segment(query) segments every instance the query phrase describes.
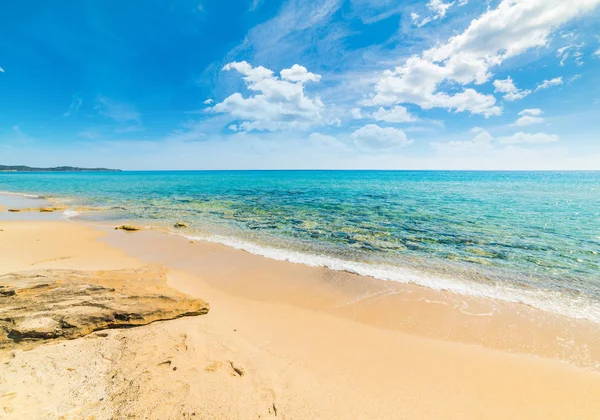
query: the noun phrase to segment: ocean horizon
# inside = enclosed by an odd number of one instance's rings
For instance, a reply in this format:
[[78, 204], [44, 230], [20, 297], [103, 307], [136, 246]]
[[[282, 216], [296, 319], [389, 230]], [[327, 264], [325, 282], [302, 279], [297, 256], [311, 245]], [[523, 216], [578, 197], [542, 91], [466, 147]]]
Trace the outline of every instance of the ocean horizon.
[[[274, 259], [351, 272], [384, 280], [412, 283], [439, 290], [522, 303], [554, 313], [600, 322], [600, 181], [600, 171], [464, 171], [362, 170], [229, 170], [185, 171], [144, 171], [57, 173], [0, 173], [0, 191], [40, 196], [67, 207], [63, 217], [94, 221], [130, 221], [191, 238], [216, 242]], [[178, 220], [190, 225], [185, 229], [172, 228]]]

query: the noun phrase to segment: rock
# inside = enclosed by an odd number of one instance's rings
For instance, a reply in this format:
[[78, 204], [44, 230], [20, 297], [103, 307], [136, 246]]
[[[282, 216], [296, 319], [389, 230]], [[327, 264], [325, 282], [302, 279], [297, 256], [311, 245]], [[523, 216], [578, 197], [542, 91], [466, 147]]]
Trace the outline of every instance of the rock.
[[28, 208], [12, 209], [8, 209], [9, 212], [37, 212], [35, 211], [42, 212], [53, 212], [66, 209], [66, 207], [62, 206], [48, 206], [46, 207], [36, 207]]
[[14, 320], [14, 325], [8, 335], [9, 338], [18, 340], [25, 338], [48, 339], [56, 337], [61, 328], [61, 323], [57, 320], [49, 316], [36, 316], [32, 317], [25, 317]]
[[161, 267], [152, 266], [134, 270], [98, 271], [93, 272], [70, 270], [44, 270], [5, 274], [0, 277], [0, 349], [31, 345], [55, 339], [71, 339], [87, 335], [97, 330], [138, 326], [158, 321], [205, 314], [209, 311], [209, 305], [202, 300], [193, 298], [168, 287], [165, 282], [165, 270]]
[[184, 222], [176, 222], [174, 225], [175, 228], [187, 228], [188, 226], [188, 224]]
[[130, 225], [124, 224], [126, 225], [122, 225], [115, 227], [115, 230], [134, 231], [138, 231], [142, 229], [136, 226]]

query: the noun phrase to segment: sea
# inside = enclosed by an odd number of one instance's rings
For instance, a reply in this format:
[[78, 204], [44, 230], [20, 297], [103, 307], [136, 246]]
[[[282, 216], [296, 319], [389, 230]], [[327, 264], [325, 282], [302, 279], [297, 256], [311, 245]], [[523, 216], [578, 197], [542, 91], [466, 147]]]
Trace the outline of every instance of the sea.
[[[63, 218], [110, 222], [126, 220], [191, 238], [215, 242], [273, 259], [351, 272], [384, 280], [416, 284], [433, 289], [526, 304], [549, 312], [600, 323], [600, 172], [370, 171], [157, 171], [125, 172], [40, 173], [0, 173], [0, 191], [39, 196], [67, 206]], [[174, 222], [186, 222], [190, 227], [183, 229], [173, 228]]]

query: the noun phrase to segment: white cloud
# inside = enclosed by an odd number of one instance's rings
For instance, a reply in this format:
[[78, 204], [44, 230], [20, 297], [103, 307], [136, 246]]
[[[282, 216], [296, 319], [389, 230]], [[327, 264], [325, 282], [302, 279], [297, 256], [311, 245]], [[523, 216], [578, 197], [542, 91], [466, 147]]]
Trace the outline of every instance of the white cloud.
[[214, 102], [214, 100], [210, 98], [208, 100], [207, 98], [204, 102], [203, 100], [203, 104], [208, 105], [212, 105]]
[[503, 111], [496, 105], [494, 96], [481, 94], [473, 89], [457, 94], [444, 93], [439, 90], [441, 86], [452, 85], [465, 86], [471, 84], [483, 84], [491, 78], [491, 69], [501, 64], [506, 60], [519, 55], [533, 48], [544, 47], [549, 44], [550, 34], [564, 23], [591, 10], [600, 3], [600, 0], [574, 0], [567, 2], [563, 0], [503, 0], [497, 8], [488, 10], [478, 18], [473, 20], [465, 31], [452, 37], [445, 43], [408, 58], [404, 64], [392, 70], [385, 71], [375, 86], [375, 94], [364, 103], [372, 106], [414, 103], [425, 109], [439, 107], [459, 111], [468, 111], [486, 116], [499, 115]]
[[280, 75], [283, 80], [287, 80], [293, 82], [298, 82], [305, 83], [309, 81], [315, 82], [319, 82], [322, 76], [308, 72], [306, 68], [295, 63], [290, 69], [285, 69], [281, 70]]
[[410, 122], [417, 121], [416, 117], [408, 112], [406, 108], [402, 106], [396, 106], [392, 108], [387, 110], [381, 107], [371, 115], [377, 121], [384, 121], [388, 122], [397, 123]]
[[543, 111], [541, 109], [537, 108], [529, 108], [523, 110], [518, 113], [520, 115], [525, 115], [538, 116], [542, 115]]
[[441, 19], [445, 17], [448, 9], [452, 7], [455, 2], [445, 3], [441, 0], [431, 0], [427, 3], [427, 7], [433, 14], [419, 21], [420, 15], [414, 12], [410, 14], [413, 21], [417, 26], [421, 27], [434, 20]]
[[389, 127], [382, 128], [374, 124], [368, 124], [352, 132], [351, 137], [357, 146], [363, 149], [370, 150], [389, 150], [407, 146], [413, 143], [413, 141], [408, 139], [405, 133], [401, 130], [395, 128]]
[[516, 120], [514, 124], [516, 126], [526, 126], [534, 124], [541, 123], [545, 121], [544, 118], [527, 115], [524, 115]]
[[280, 71], [281, 77], [277, 77], [271, 70], [261, 66], [253, 67], [246, 61], [229, 63], [222, 68], [226, 71], [235, 70], [242, 74], [248, 90], [254, 93], [246, 99], [238, 92], [233, 94], [211, 108], [215, 112], [228, 114], [242, 122], [231, 127], [237, 131], [271, 131], [291, 129], [305, 129], [311, 126], [325, 123], [322, 113], [324, 109], [324, 105], [318, 97], [314, 98], [307, 97], [304, 90], [304, 83], [311, 81], [318, 82], [321, 76], [308, 72], [303, 66], [295, 65], [288, 69]]
[[231, 70], [235, 70], [247, 77], [243, 78], [248, 82], [259, 82], [262, 80], [270, 78], [273, 76], [273, 71], [262, 66], [254, 67], [250, 64], [245, 61], [240, 62], [232, 62], [225, 65], [222, 70], [227, 71]]
[[543, 133], [539, 133], [529, 134], [531, 133], [518, 132], [510, 136], [506, 136], [497, 138], [493, 137], [489, 132], [484, 129], [479, 127], [475, 127], [470, 132], [476, 135], [471, 140], [442, 142], [435, 142], [430, 145], [435, 149], [444, 153], [471, 152], [469, 153], [480, 152], [486, 152], [503, 149], [497, 146], [510, 147], [520, 144], [535, 144], [554, 143], [559, 140], [559, 136]]
[[363, 119], [363, 116], [360, 108], [354, 108], [350, 109], [349, 113], [352, 117], [354, 119]]
[[563, 81], [562, 77], [556, 77], [556, 78], [544, 80], [542, 83], [538, 84], [535, 90], [535, 92], [539, 91], [540, 90], [549, 88], [555, 86], [562, 85]]
[[512, 101], [524, 98], [530, 94], [532, 90], [522, 90], [516, 87], [511, 77], [510, 76], [503, 80], [498, 79], [493, 82], [495, 88], [495, 92], [504, 93], [503, 98], [508, 101]]
[[560, 65], [563, 66], [571, 55], [574, 59], [575, 63], [581, 67], [584, 63], [582, 58], [584, 54], [580, 52], [580, 49], [585, 46], [585, 42], [580, 44], [570, 44], [562, 47], [558, 49], [556, 54], [560, 59]]
[[452, 95], [445, 93], [438, 93], [434, 95], [433, 100], [429, 105], [429, 107], [440, 107], [449, 109], [453, 109], [458, 112], [463, 112], [468, 111], [474, 114], [479, 114], [487, 117], [499, 115], [502, 113], [502, 108], [495, 106], [496, 100], [493, 95], [484, 95], [471, 88], [467, 88], [462, 92]]
[[[302, 56], [308, 61], [314, 56], [315, 48], [327, 48], [327, 53], [319, 50], [320, 60], [328, 59], [344, 39], [335, 37], [336, 30], [330, 38], [332, 16], [336, 14], [344, 2], [340, 0], [290, 0], [283, 3], [275, 17], [253, 27], [246, 35], [243, 42], [232, 50], [228, 55], [228, 59], [232, 60], [238, 57], [246, 57], [253, 62], [262, 63], [266, 62], [275, 63], [290, 63]], [[338, 25], [337, 29], [341, 29]]]
[[594, 53], [594, 55], [599, 56], [600, 56], [600, 49], [598, 50]]
[[419, 105], [423, 110], [438, 107], [459, 111], [467, 111], [487, 116], [498, 115], [502, 112], [501, 108], [495, 105], [497, 99], [492, 95], [483, 95], [471, 88], [466, 89], [462, 92], [453, 95], [437, 91], [439, 86], [449, 75], [447, 67], [438, 65], [431, 61], [421, 57], [413, 56], [407, 60], [404, 66], [397, 67], [394, 71], [385, 71], [375, 86], [376, 94], [364, 102], [365, 105], [372, 106], [381, 105], [386, 106], [404, 103], [413, 103]]
[[64, 117], [68, 117], [71, 115], [78, 113], [79, 110], [82, 104], [82, 98], [77, 95], [73, 95], [72, 101], [70, 105], [68, 110], [63, 114]]
[[543, 113], [541, 109], [537, 108], [532, 108], [530, 109], [524, 109], [518, 113], [521, 117], [517, 119], [513, 125], [518, 126], [526, 126], [530, 125], [545, 122], [544, 118], [539, 117]]
[[476, 151], [489, 150], [493, 149], [493, 137], [485, 130], [479, 127], [475, 127], [470, 132], [475, 134], [472, 140], [464, 140], [445, 142], [437, 142], [431, 143], [432, 147], [442, 152], [469, 151]]
[[436, 17], [433, 19], [441, 18], [445, 17], [446, 14], [448, 9], [453, 6], [455, 2], [445, 3], [441, 0], [430, 0], [427, 6], [428, 8], [434, 12]]
[[549, 143], [557, 142], [560, 138], [556, 135], [551, 135], [544, 133], [538, 133], [532, 134], [521, 132], [519, 132], [507, 137], [502, 137], [498, 139], [500, 143], [507, 144], [522, 144], [526, 143], [530, 144]]
[[0, 68], [0, 72], [5, 73], [4, 69], [1, 67]]
[[559, 48], [557, 51], [557, 55], [560, 59], [560, 65], [563, 66], [566, 60], [569, 56], [569, 52], [568, 50], [572, 47], [570, 46], [566, 46]]

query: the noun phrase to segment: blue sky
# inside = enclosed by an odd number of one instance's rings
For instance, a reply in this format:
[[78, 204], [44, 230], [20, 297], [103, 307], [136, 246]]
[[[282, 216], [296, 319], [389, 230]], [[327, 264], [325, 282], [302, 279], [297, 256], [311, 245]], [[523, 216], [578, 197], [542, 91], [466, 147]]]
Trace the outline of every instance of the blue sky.
[[220, 1], [207, 0], [153, 1], [77, 0], [58, 2], [25, 0], [2, 5], [0, 19], [0, 164], [106, 166], [127, 169], [276, 169], [284, 168], [411, 169], [600, 169], [600, 0], [427, 0], [423, 1], [355, 0], [274, 1], [270, 0]]

